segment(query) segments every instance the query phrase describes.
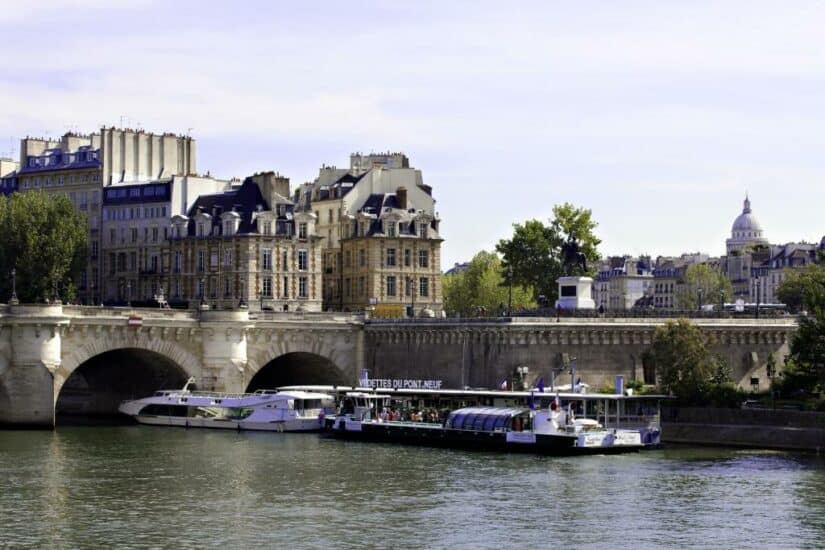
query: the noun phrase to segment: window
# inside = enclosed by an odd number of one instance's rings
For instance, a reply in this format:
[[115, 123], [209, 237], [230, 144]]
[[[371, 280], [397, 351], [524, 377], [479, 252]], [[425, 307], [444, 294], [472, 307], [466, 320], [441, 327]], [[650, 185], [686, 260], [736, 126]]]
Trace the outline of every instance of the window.
[[131, 252], [129, 258], [129, 270], [132, 271], [136, 271], [137, 269], [137, 256], [136, 252]]
[[421, 277], [419, 280], [419, 295], [423, 297], [429, 297], [429, 279], [426, 277]]
[[427, 238], [428, 236], [428, 224], [426, 223], [419, 223], [418, 226], [418, 235], [422, 238]]
[[264, 222], [263, 225], [263, 234], [267, 236], [271, 235], [272, 233], [272, 223], [270, 222]]
[[203, 237], [205, 233], [205, 228], [204, 223], [200, 222], [197, 225], [197, 236], [199, 237]]
[[99, 241], [95, 240], [91, 242], [91, 255], [92, 259], [96, 259], [98, 255], [98, 242]]
[[262, 293], [264, 297], [270, 298], [273, 296], [272, 291], [272, 277], [264, 277], [262, 281]]
[[298, 230], [298, 235], [299, 239], [306, 239], [307, 237], [307, 223], [303, 222], [299, 223]]
[[157, 227], [153, 227], [152, 230], [152, 241], [153, 243], [157, 243], [158, 239], [158, 233], [159, 235], [158, 229]]
[[386, 264], [388, 267], [392, 267], [396, 266], [396, 248], [388, 248], [386, 251]]
[[198, 297], [203, 298], [205, 295], [205, 281], [201, 278], [198, 283]]
[[224, 222], [224, 226], [223, 231], [224, 235], [232, 235], [233, 233], [233, 225], [234, 225], [232, 220], [227, 220]]
[[346, 297], [349, 297], [351, 293], [351, 279], [349, 278], [345, 278], [344, 283], [344, 292]]
[[282, 297], [286, 300], [289, 296], [288, 287], [288, 277], [283, 277]]
[[413, 279], [409, 277], [405, 279], [405, 296], [410, 297], [412, 292], [412, 283]]
[[264, 248], [262, 251], [262, 270], [272, 270], [272, 250], [268, 248]]
[[361, 249], [358, 251], [359, 255], [359, 266], [363, 267], [366, 266], [366, 251], [365, 249]]
[[225, 250], [224, 251], [224, 265], [228, 267], [232, 265], [232, 251], [231, 249], [227, 249]]
[[404, 252], [404, 266], [406, 267], [410, 267], [411, 265], [411, 250], [409, 249], [405, 249]]
[[386, 230], [385, 231], [388, 237], [395, 237], [396, 235], [396, 223], [391, 221], [392, 222], [385, 222], [385, 226]]
[[396, 276], [387, 276], [386, 281], [386, 292], [387, 296], [392, 296], [392, 297], [396, 296]]
[[428, 268], [429, 262], [428, 250], [419, 250], [418, 259], [418, 266], [422, 268]]
[[174, 272], [180, 272], [181, 268], [181, 260], [182, 254], [180, 251], [176, 251], [174, 255], [173, 262], [173, 268]]
[[347, 267], [351, 267], [351, 250], [350, 252], [349, 250], [345, 252], [344, 259], [344, 266]]
[[307, 298], [308, 296], [307, 277], [303, 276], [298, 279], [298, 283], [299, 281], [298, 296], [300, 298]]
[[224, 278], [224, 296], [227, 297], [231, 295], [231, 281], [229, 277], [225, 277], [227, 278]]
[[288, 253], [286, 250], [282, 252], [282, 266], [281, 266], [283, 271], [288, 271]]
[[308, 257], [307, 250], [298, 250], [298, 271], [307, 271]]
[[199, 250], [198, 253], [198, 271], [204, 271], [205, 267], [205, 251], [203, 250]]
[[366, 293], [366, 281], [364, 276], [360, 276], [358, 280], [358, 295], [363, 297]]

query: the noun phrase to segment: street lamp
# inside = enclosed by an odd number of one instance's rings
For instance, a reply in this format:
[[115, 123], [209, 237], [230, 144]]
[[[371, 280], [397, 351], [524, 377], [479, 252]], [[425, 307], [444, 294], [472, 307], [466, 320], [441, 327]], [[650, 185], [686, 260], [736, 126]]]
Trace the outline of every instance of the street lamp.
[[128, 306], [131, 307], [131, 299], [132, 295], [131, 290], [131, 280], [127, 281], [127, 292]]
[[761, 282], [758, 276], [755, 278], [756, 296], [756, 303], [755, 318], [759, 318], [760, 297]]
[[10, 302], [13, 305], [18, 303], [18, 299], [16, 293], [16, 268], [11, 269], [12, 285], [12, 293], [11, 297]]
[[574, 379], [576, 370], [576, 363], [577, 357], [570, 357], [569, 362], [569, 372], [571, 376], [571, 381], [570, 392], [573, 393], [574, 391], [574, 387], [575, 383]]
[[407, 287], [409, 290], [411, 298], [411, 304], [410, 309], [411, 317], [415, 318], [415, 304], [414, 306], [415, 296], [414, 277], [410, 276], [406, 277]]
[[508, 280], [509, 284], [508, 303], [508, 316], [512, 316], [512, 295], [513, 277], [513, 273], [512, 264], [508, 268]]

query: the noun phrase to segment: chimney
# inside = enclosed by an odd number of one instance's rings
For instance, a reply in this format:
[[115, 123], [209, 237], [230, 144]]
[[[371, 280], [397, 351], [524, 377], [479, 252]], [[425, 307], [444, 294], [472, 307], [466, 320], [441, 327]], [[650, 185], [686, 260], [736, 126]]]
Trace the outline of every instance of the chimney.
[[397, 199], [399, 204], [399, 208], [403, 210], [407, 210], [407, 189], [403, 186], [397, 188], [396, 193]]

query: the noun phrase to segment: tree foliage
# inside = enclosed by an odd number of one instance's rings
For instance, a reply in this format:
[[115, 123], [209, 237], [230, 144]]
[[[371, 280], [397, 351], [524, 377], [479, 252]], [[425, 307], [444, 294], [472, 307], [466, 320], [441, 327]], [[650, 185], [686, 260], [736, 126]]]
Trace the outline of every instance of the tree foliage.
[[[486, 313], [489, 317], [500, 314], [502, 309], [506, 309], [509, 298], [509, 283], [502, 275], [500, 258], [493, 252], [482, 251], [476, 254], [465, 271], [443, 277], [442, 285], [445, 309], [448, 315], [473, 316]], [[532, 289], [514, 285], [512, 289], [512, 308], [517, 309], [535, 307], [532, 297]]]
[[807, 390], [814, 390], [816, 386], [825, 387], [825, 268], [821, 265], [810, 265], [802, 269], [789, 272], [787, 277], [778, 290], [779, 298], [789, 306], [806, 310], [807, 314], [800, 316], [798, 329], [794, 335], [790, 347], [792, 368], [786, 368], [786, 374], [789, 378], [792, 373], [798, 381], [808, 385]]
[[811, 264], [801, 269], [786, 270], [786, 277], [779, 286], [776, 293], [779, 300], [787, 306], [791, 311], [796, 312], [804, 309], [812, 310], [819, 304], [825, 304], [825, 265], [819, 264]]
[[684, 277], [684, 284], [679, 285], [676, 297], [676, 308], [683, 310], [694, 310], [705, 304], [721, 304], [731, 300], [733, 291], [731, 282], [723, 273], [706, 264], [693, 264], [687, 267]]
[[661, 391], [675, 395], [683, 402], [691, 403], [706, 402], [716, 387], [729, 382], [730, 374], [727, 365], [714, 356], [708, 348], [707, 339], [700, 329], [684, 318], [677, 321], [669, 321], [663, 326], [657, 328], [647, 357], [655, 366], [658, 384]]
[[55, 288], [64, 299], [73, 299], [75, 290], [74, 282], [85, 264], [87, 229], [85, 217], [77, 212], [70, 201], [64, 196], [50, 196], [39, 192], [16, 193], [0, 200], [0, 230], [3, 236], [0, 242], [0, 292], [4, 301], [11, 295], [11, 270], [16, 270], [16, 292], [21, 302], [33, 302], [42, 301], [51, 297]]
[[578, 273], [584, 275], [594, 273], [593, 266], [599, 257], [597, 248], [601, 241], [595, 236], [594, 231], [597, 225], [592, 219], [591, 211], [566, 203], [554, 206], [553, 211], [554, 218], [546, 225], [538, 220], [529, 220], [523, 224], [514, 224], [514, 232], [512, 238], [500, 240], [496, 247], [497, 252], [503, 256], [502, 270], [504, 278], [508, 278], [512, 268], [512, 278], [515, 284], [533, 289], [535, 300], [544, 295], [549, 303], [554, 303], [558, 293], [557, 280], [563, 273], [562, 245], [570, 239], [578, 241], [579, 249], [586, 257], [589, 273]]

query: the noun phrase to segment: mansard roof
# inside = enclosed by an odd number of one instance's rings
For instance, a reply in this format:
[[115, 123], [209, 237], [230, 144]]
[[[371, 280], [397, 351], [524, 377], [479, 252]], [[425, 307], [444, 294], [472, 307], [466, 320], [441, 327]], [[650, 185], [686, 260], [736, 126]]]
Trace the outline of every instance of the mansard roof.
[[240, 216], [240, 222], [237, 234], [257, 233], [258, 229], [254, 214], [260, 210], [268, 210], [268, 206], [258, 186], [251, 178], [247, 178], [241, 186], [225, 192], [199, 196], [190, 209], [188, 215], [189, 219], [188, 234], [195, 235], [195, 223], [194, 218], [197, 214], [202, 212], [212, 216], [212, 225], [220, 224], [220, 215], [228, 211], [235, 211]]

